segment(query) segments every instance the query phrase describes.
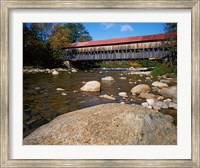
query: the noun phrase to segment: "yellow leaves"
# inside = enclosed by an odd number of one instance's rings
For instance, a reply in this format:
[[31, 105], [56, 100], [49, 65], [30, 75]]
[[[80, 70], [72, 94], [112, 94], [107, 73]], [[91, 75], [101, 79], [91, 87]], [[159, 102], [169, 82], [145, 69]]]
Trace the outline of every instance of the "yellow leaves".
[[62, 49], [60, 48], [65, 47], [69, 45], [70, 41], [70, 35], [71, 31], [70, 29], [65, 27], [61, 25], [56, 25], [53, 30], [52, 33], [51, 38], [50, 36], [49, 42], [52, 48], [57, 49]]

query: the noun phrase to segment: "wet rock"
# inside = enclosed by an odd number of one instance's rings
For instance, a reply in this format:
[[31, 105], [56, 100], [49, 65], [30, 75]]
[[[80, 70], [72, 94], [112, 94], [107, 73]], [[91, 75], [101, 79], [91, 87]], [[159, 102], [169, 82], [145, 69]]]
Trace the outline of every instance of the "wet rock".
[[168, 108], [168, 106], [166, 102], [156, 101], [158, 102], [155, 102], [156, 105], [161, 108], [166, 109]]
[[67, 94], [63, 92], [64, 93], [61, 93], [62, 96], [66, 96]]
[[66, 89], [60, 88], [56, 88], [57, 91], [64, 91]]
[[169, 86], [165, 83], [159, 82], [160, 81], [156, 81], [152, 83], [152, 87], [153, 86], [161, 88], [167, 87]]
[[143, 92], [141, 93], [139, 94], [141, 95], [137, 96], [143, 99], [150, 99], [155, 98], [155, 95], [151, 93]]
[[152, 106], [154, 103], [155, 102], [154, 99], [148, 99], [146, 100], [149, 106]]
[[60, 73], [58, 71], [54, 70], [52, 73], [52, 75], [58, 75]]
[[111, 100], [115, 100], [115, 98], [106, 94], [102, 95], [99, 96], [99, 97]]
[[23, 139], [23, 144], [26, 145], [173, 145], [177, 144], [177, 129], [169, 120], [166, 116], [154, 110], [145, 108], [141, 106], [127, 105], [128, 104], [109, 103], [87, 108], [64, 114], [56, 118], [50, 122], [42, 126]]
[[34, 116], [24, 124], [29, 125], [30, 125], [34, 123], [42, 118], [41, 116]]
[[72, 69], [71, 71], [72, 73], [76, 73], [78, 71], [76, 69]]
[[172, 86], [167, 88], [163, 88], [160, 90], [160, 94], [166, 97], [175, 98], [177, 98], [177, 86]]
[[119, 96], [124, 97], [128, 97], [126, 92], [122, 92], [118, 93]]
[[136, 95], [141, 93], [148, 92], [150, 91], [150, 87], [148, 85], [144, 84], [141, 84], [137, 85], [131, 89], [131, 91], [132, 95]]
[[148, 80], [151, 80], [151, 77], [147, 77], [144, 79]]
[[114, 81], [114, 78], [110, 76], [108, 76], [101, 79], [103, 81]]
[[119, 77], [119, 79], [124, 80], [128, 79], [125, 77]]
[[83, 87], [82, 86], [80, 90], [82, 91], [95, 92], [99, 92], [100, 91], [101, 83], [97, 81], [91, 81], [87, 82]]
[[160, 111], [162, 109], [160, 107], [155, 104], [152, 105], [152, 106], [154, 110]]
[[173, 117], [169, 115], [165, 115], [166, 120], [169, 122], [173, 123], [174, 122], [174, 118]]
[[146, 102], [144, 102], [140, 104], [144, 107], [148, 107], [148, 103]]
[[177, 109], [177, 104], [173, 102], [165, 102], [167, 103], [169, 108], [172, 108]]
[[167, 84], [171, 83], [171, 81], [166, 79], [163, 79], [159, 81], [163, 83], [169, 83]]
[[156, 96], [157, 100], [163, 100], [165, 98], [162, 96], [157, 96], [157, 98]]

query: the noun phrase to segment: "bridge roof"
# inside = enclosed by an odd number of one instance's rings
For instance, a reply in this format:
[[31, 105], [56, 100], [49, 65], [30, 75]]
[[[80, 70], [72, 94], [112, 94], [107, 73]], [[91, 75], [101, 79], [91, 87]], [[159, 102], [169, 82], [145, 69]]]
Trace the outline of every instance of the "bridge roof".
[[[95, 46], [110, 45], [117, 44], [130, 43], [143, 42], [163, 40], [167, 39], [169, 36], [169, 34], [153, 34], [155, 35], [139, 36], [123, 38], [119, 38], [104, 40], [91, 41], [83, 42], [74, 43], [67, 47], [63, 47], [66, 48], [75, 48], [88, 47]], [[174, 33], [173, 35], [175, 35]]]

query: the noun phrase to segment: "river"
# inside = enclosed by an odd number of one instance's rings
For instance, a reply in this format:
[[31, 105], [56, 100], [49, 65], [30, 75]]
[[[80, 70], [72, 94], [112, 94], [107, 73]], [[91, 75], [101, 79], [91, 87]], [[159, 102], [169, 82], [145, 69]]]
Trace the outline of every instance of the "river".
[[[24, 73], [23, 80], [23, 136], [26, 136], [42, 125], [47, 123], [52, 120], [56, 117], [62, 114], [87, 107], [90, 107], [99, 104], [115, 102], [124, 102], [128, 104], [140, 104], [146, 101], [139, 98], [131, 95], [130, 90], [137, 84], [144, 83], [150, 86], [153, 80], [146, 80], [146, 75], [132, 75], [126, 71], [118, 70], [114, 71], [94, 69], [92, 70], [80, 70], [75, 73], [64, 72], [60, 72], [59, 75], [53, 75], [50, 73]], [[86, 81], [96, 80], [101, 82], [101, 91], [95, 93], [81, 92], [80, 89]], [[176, 110], [172, 109], [162, 109], [161, 112], [173, 116], [175, 120], [174, 124], [176, 125]], [[112, 76], [115, 80], [115, 82], [102, 82], [100, 79], [107, 76]], [[104, 94], [113, 95], [117, 100], [109, 100], [104, 98], [100, 98], [99, 96]], [[125, 99], [117, 95], [120, 92], [125, 92], [129, 95]], [[58, 91], [57, 88], [61, 88], [65, 91]], [[65, 95], [61, 94], [65, 92]]]

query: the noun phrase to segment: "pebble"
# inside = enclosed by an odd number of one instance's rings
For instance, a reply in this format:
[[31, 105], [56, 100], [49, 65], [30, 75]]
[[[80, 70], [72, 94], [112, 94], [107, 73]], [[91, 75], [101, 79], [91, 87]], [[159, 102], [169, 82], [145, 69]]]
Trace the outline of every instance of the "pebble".
[[63, 92], [64, 93], [61, 93], [62, 96], [66, 96], [67, 94]]
[[126, 92], [122, 92], [118, 93], [119, 96], [124, 97], [128, 97]]
[[42, 88], [38, 87], [35, 87], [35, 90], [40, 90]]
[[119, 79], [124, 80], [128, 79], [125, 77], [120, 77]]
[[66, 89], [60, 88], [55, 89], [58, 91], [64, 91]]

